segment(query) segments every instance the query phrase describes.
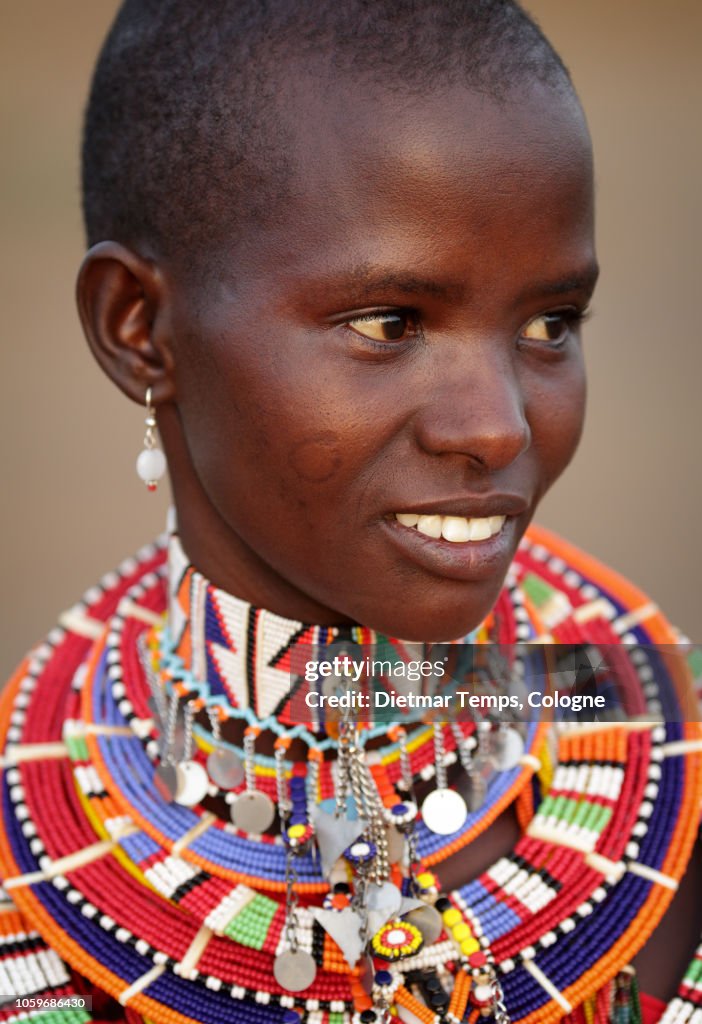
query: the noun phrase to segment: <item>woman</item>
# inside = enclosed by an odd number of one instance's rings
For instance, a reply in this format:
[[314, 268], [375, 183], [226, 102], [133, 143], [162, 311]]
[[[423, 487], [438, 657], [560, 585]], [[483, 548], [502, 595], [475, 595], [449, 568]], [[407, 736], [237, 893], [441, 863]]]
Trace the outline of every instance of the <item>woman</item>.
[[[91, 349], [114, 383], [146, 408], [145, 443], [136, 469], [151, 488], [168, 468], [175, 502], [165, 585], [162, 549], [147, 549], [84, 599], [18, 674], [4, 702], [6, 786], [2, 859], [11, 936], [35, 927], [65, 961], [36, 948], [31, 931], [12, 962], [24, 993], [81, 991], [81, 976], [114, 999], [97, 1013], [158, 1020], [463, 1020], [638, 1019], [640, 1003], [628, 963], [659, 923], [692, 855], [702, 783], [698, 726], [683, 722], [688, 671], [647, 647], [677, 639], [663, 617], [638, 591], [548, 534], [527, 529], [540, 499], [572, 458], [583, 426], [584, 378], [578, 333], [596, 281], [590, 139], [562, 62], [530, 21], [513, 4], [377, 6], [371, 11], [248, 6], [206, 13], [175, 4], [124, 4], [100, 59], [88, 111], [84, 152], [84, 206], [90, 245], [77, 285], [80, 311]], [[521, 731], [480, 714], [389, 727], [369, 714], [330, 722], [308, 702], [301, 667], [391, 652], [391, 669], [365, 671], [366, 696], [396, 691], [400, 672], [425, 645], [465, 638], [471, 644], [507, 645], [507, 678], [487, 672], [499, 693], [538, 684], [531, 660], [509, 644], [548, 639], [575, 647], [635, 641], [636, 657], [617, 652], [609, 679], [645, 685], [621, 702], [638, 722], [558, 733], [539, 717]], [[692, 936], [678, 908], [676, 952], [654, 935], [645, 987], [663, 992], [682, 971]], [[697, 995], [687, 986], [667, 1018], [693, 1013]]]

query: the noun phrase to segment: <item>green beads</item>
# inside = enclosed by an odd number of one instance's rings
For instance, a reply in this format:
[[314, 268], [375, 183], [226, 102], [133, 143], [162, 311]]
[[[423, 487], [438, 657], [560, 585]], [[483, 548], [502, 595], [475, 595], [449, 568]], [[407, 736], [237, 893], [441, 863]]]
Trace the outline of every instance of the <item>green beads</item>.
[[228, 924], [224, 930], [224, 934], [235, 941], [250, 948], [262, 950], [273, 918], [278, 908], [278, 904], [267, 897], [257, 894]]

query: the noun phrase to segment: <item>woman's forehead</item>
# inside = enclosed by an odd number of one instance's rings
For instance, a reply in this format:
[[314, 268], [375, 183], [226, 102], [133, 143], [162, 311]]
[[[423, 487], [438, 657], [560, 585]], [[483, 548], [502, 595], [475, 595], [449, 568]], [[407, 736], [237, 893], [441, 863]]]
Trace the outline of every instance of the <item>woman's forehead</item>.
[[[332, 85], [325, 93], [298, 80], [288, 97], [287, 154], [290, 169], [286, 201], [264, 225], [257, 225], [245, 241], [248, 260], [286, 276], [343, 265], [352, 268], [357, 285], [365, 277], [402, 275], [411, 291], [412, 264], [461, 263], [480, 248], [485, 259], [490, 248], [498, 259], [506, 260], [517, 236], [533, 246], [548, 232], [552, 243], [572, 249], [570, 260], [574, 273], [593, 258], [592, 151], [587, 127], [575, 97], [538, 85], [497, 101], [468, 88], [456, 86], [409, 98], [395, 90], [359, 89], [354, 98], [349, 89]], [[435, 287], [448, 290], [460, 284], [449, 276]]]

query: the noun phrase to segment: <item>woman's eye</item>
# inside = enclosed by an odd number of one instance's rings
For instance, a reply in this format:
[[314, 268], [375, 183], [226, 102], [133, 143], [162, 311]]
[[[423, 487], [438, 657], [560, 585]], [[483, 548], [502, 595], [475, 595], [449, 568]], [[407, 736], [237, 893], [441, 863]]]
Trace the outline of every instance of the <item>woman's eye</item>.
[[347, 325], [358, 334], [373, 341], [384, 342], [401, 341], [417, 333], [417, 327], [416, 318], [408, 311], [389, 312], [365, 314], [347, 321]]
[[533, 319], [525, 326], [520, 335], [523, 339], [557, 345], [565, 341], [571, 329], [583, 319], [584, 315], [575, 310], [543, 314]]

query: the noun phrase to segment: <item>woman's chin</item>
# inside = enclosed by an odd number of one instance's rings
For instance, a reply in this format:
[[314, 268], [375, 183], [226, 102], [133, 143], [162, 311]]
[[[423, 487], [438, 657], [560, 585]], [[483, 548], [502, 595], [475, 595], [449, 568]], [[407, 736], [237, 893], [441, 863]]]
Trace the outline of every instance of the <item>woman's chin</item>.
[[359, 621], [385, 635], [419, 643], [445, 643], [462, 640], [485, 621], [498, 598], [501, 587], [500, 583], [469, 585], [442, 581], [441, 594], [414, 599], [409, 596], [409, 590], [405, 591], [393, 606]]

